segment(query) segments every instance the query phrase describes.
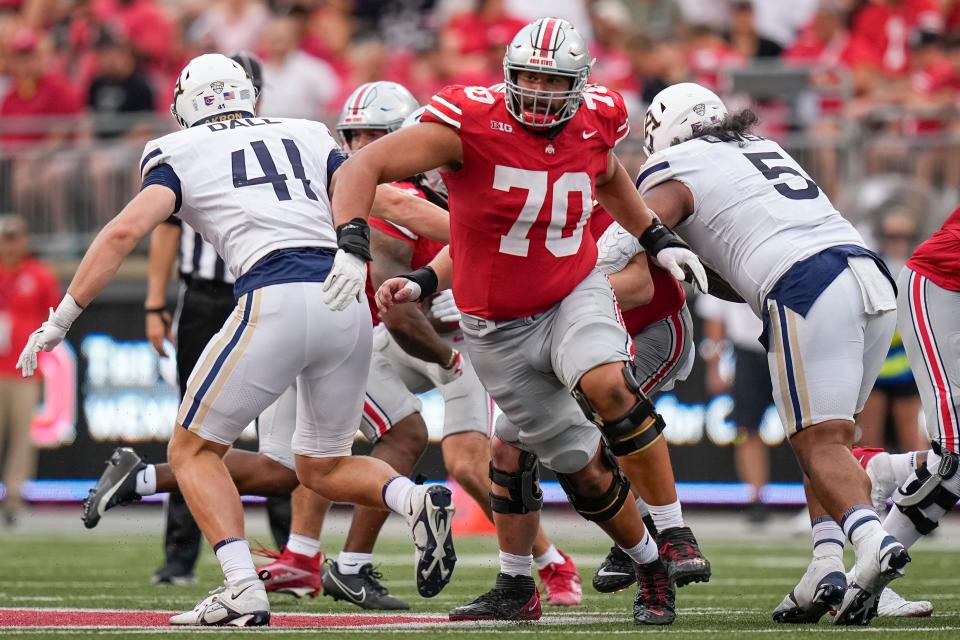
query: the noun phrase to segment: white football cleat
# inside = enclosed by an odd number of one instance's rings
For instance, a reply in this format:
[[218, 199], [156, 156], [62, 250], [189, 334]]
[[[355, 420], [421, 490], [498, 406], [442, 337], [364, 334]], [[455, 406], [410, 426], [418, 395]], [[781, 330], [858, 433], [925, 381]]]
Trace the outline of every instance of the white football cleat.
[[410, 503], [405, 514], [412, 533], [415, 545], [415, 575], [418, 591], [422, 597], [428, 598], [437, 595], [451, 579], [456, 560], [451, 531], [453, 515], [455, 510], [450, 490], [440, 485], [416, 485], [410, 489]]
[[934, 608], [931, 602], [922, 600], [916, 601], [907, 600], [887, 586], [880, 594], [878, 608], [878, 617], [898, 617], [907, 618], [928, 617], [932, 615]]
[[239, 627], [268, 626], [270, 619], [270, 607], [266, 590], [260, 578], [256, 576], [231, 584], [225, 581], [224, 585], [210, 592], [209, 596], [200, 601], [193, 610], [170, 617], [170, 625], [207, 626], [235, 626]]
[[865, 554], [859, 555], [854, 569], [856, 580], [847, 591], [834, 621], [835, 625], [867, 625], [877, 615], [880, 595], [891, 581], [904, 575], [904, 568], [911, 559], [905, 547], [893, 537], [882, 531], [870, 542], [875, 546]]
[[797, 586], [787, 595], [773, 613], [773, 620], [778, 623], [807, 624], [817, 623], [825, 614], [839, 606], [843, 600], [847, 587], [847, 581], [841, 557], [825, 556], [813, 559]]

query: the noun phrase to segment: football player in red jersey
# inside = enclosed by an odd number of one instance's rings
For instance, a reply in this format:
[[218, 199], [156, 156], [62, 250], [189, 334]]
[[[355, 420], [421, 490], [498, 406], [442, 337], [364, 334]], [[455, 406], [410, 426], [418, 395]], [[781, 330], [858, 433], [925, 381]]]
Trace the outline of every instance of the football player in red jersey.
[[890, 511], [883, 524], [883, 528], [908, 547], [937, 527], [940, 519], [960, 501], [960, 365], [960, 268], [960, 207], [948, 217], [939, 230], [917, 248], [898, 277], [898, 325], [920, 393], [928, 432], [932, 444], [924, 465], [920, 465], [894, 495], [895, 508]]
[[[576, 511], [602, 528], [634, 561], [639, 584], [633, 616], [637, 624], [670, 624], [674, 618], [674, 589], [652, 538], [647, 533], [616, 459], [654, 443], [663, 426], [635, 376], [631, 340], [621, 323], [610, 283], [596, 268], [597, 249], [587, 224], [595, 197], [675, 277], [683, 278], [687, 270], [702, 282], [703, 269], [696, 257], [648, 211], [612, 149], [629, 132], [626, 109], [619, 94], [587, 84], [591, 63], [585, 41], [567, 21], [546, 17], [522, 28], [506, 50], [504, 89], [451, 86], [430, 100], [420, 124], [384, 137], [353, 156], [338, 175], [334, 207], [340, 223], [366, 218], [376, 184], [440, 167], [450, 195], [451, 244], [425, 268], [383, 284], [376, 297], [381, 308], [429, 295], [452, 284], [462, 314], [461, 325], [474, 368], [513, 426], [509, 433], [498, 431], [493, 442], [491, 503], [498, 532], [501, 571], [492, 590], [451, 613], [451, 619], [538, 619], [541, 609], [531, 570], [531, 552], [543, 499], [538, 484], [538, 459], [556, 472]], [[359, 291], [364, 264], [347, 256], [331, 273], [325, 300], [336, 309]]]

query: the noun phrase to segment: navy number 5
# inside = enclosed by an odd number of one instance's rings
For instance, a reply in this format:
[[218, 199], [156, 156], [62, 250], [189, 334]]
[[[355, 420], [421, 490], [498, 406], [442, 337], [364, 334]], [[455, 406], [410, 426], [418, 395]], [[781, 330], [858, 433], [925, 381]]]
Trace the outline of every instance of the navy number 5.
[[815, 199], [820, 195], [820, 190], [817, 184], [804, 176], [794, 168], [787, 166], [768, 165], [769, 160], [784, 160], [783, 156], [775, 152], [764, 152], [760, 153], [745, 153], [744, 155], [761, 173], [767, 180], [772, 181], [783, 175], [793, 175], [805, 179], [806, 187], [802, 189], [794, 189], [783, 183], [775, 184], [774, 188], [782, 195], [793, 200], [808, 200]]
[[[276, 165], [264, 141], [260, 140], [251, 142], [251, 146], [264, 173], [263, 176], [251, 178], [247, 177], [245, 151], [242, 149], [233, 151], [231, 155], [232, 162], [233, 184], [236, 188], [267, 184], [271, 184], [279, 201], [286, 201], [292, 199], [287, 183], [288, 175], [278, 172]], [[318, 200], [317, 196], [310, 187], [310, 181], [305, 174], [300, 152], [294, 141], [290, 139], [281, 139], [295, 179], [301, 180], [306, 197], [312, 200]]]

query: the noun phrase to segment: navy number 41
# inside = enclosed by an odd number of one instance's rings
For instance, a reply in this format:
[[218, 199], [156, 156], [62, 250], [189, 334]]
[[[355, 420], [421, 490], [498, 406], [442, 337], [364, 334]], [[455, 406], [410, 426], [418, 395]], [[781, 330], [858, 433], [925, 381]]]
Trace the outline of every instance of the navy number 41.
[[[245, 149], [234, 150], [231, 155], [234, 188], [238, 188], [266, 184], [271, 184], [279, 201], [287, 201], [292, 199], [287, 183], [288, 177], [285, 173], [278, 172], [277, 167], [264, 141], [260, 140], [251, 142], [251, 146], [265, 175], [258, 177], [248, 178], [246, 168]], [[319, 198], [310, 187], [310, 180], [306, 177], [299, 149], [292, 139], [281, 139], [292, 169], [294, 178], [300, 180], [306, 197], [315, 201]]]

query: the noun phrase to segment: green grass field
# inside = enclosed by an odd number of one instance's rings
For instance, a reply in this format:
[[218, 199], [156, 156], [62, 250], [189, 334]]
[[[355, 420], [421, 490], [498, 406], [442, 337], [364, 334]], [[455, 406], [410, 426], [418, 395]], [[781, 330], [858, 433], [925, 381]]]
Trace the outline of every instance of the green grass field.
[[[859, 634], [866, 637], [954, 640], [960, 637], [960, 549], [941, 540], [936, 550], [917, 549], [907, 577], [895, 585], [907, 597], [932, 600], [938, 609], [931, 619], [878, 619], [870, 628], [834, 629], [826, 619], [816, 626], [786, 627], [772, 623], [769, 613], [801, 575], [809, 554], [805, 538], [766, 542], [753, 537], [741, 541], [704, 536], [704, 549], [713, 564], [714, 577], [709, 584], [688, 586], [678, 592], [678, 620], [669, 628], [636, 628], [631, 620], [632, 593], [601, 595], [589, 586], [590, 575], [607, 548], [599, 533], [585, 527], [557, 538], [558, 545], [577, 559], [584, 581], [585, 600], [579, 608], [561, 609], [544, 606], [545, 616], [540, 623], [394, 628], [365, 627], [354, 630], [307, 630], [283, 629], [236, 631], [222, 629], [170, 631], [163, 628], [132, 630], [119, 628], [30, 630], [24, 627], [0, 627], [0, 638], [60, 638], [113, 637], [179, 638], [214, 635], [231, 638], [267, 633], [288, 638], [314, 638], [318, 635], [340, 638], [399, 637], [427, 634], [431, 640], [486, 637], [493, 633], [504, 640], [535, 635], [542, 638], [652, 634], [725, 640], [755, 636], [767, 639], [796, 638], [815, 633]], [[221, 578], [212, 554], [204, 552], [198, 572], [199, 586], [184, 588], [150, 586], [148, 578], [157, 561], [159, 543], [157, 535], [91, 536], [52, 533], [5, 536], [0, 576], [0, 609], [28, 608], [188, 610]], [[409, 542], [400, 538], [383, 539], [377, 553], [390, 590], [412, 603], [413, 612], [443, 613], [488, 589], [494, 577], [495, 542], [490, 538], [461, 538], [457, 544], [460, 559], [454, 579], [441, 595], [429, 601], [417, 598], [413, 582]], [[274, 612], [357, 614], [359, 609], [324, 598], [300, 600], [278, 595], [272, 598]], [[328, 550], [338, 549], [341, 539], [329, 538], [323, 546]]]

